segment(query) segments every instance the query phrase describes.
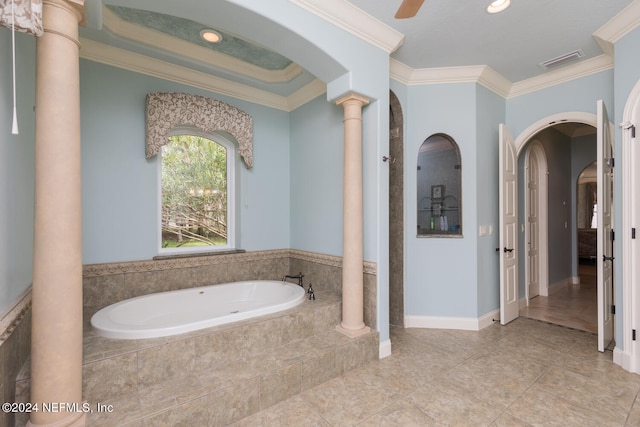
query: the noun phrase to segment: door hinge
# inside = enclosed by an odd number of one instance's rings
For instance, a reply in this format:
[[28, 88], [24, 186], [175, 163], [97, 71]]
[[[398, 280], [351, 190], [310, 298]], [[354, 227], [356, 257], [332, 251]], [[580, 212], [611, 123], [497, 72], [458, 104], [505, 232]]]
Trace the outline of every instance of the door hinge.
[[610, 232], [610, 240], [614, 241], [615, 239], [615, 232], [616, 231], [612, 230]]
[[615, 162], [614, 158], [608, 158], [610, 159], [606, 159], [606, 161], [607, 165], [611, 168], [614, 168], [615, 166]]
[[629, 122], [625, 122], [620, 124], [620, 127], [625, 130], [631, 130], [631, 137], [634, 138], [635, 138], [635, 125], [634, 125]]
[[634, 239], [636, 238], [636, 229], [634, 228], [632, 228], [631, 233], [631, 238]]
[[636, 331], [634, 328], [632, 331], [632, 340], [635, 341], [636, 339]]
[[615, 305], [611, 305], [610, 308], [610, 313], [614, 315], [616, 314], [615, 312], [616, 310]]

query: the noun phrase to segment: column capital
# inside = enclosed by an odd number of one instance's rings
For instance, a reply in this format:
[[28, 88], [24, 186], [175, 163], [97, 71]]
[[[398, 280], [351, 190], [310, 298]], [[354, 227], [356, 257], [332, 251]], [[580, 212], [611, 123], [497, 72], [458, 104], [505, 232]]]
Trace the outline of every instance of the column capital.
[[369, 102], [369, 98], [352, 92], [338, 99], [336, 102], [337, 105], [341, 105], [349, 103], [356, 102], [363, 106], [367, 105]]
[[85, 0], [43, 0], [43, 5], [48, 5], [65, 9], [74, 14], [75, 14], [79, 25], [84, 26], [86, 25]]

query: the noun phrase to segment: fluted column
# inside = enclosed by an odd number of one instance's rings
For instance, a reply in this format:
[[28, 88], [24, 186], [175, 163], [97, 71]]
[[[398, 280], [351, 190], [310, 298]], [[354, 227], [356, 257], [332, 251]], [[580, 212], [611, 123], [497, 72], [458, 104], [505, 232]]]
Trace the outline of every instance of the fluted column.
[[43, 0], [44, 35], [36, 41], [35, 183], [34, 252], [33, 265], [31, 370], [31, 402], [42, 404], [60, 402], [59, 412], [38, 411], [31, 414], [29, 426], [85, 426], [85, 414], [72, 410], [82, 408], [82, 327], [83, 323], [81, 221], [80, 108], [79, 85], [79, 53], [78, 24], [83, 20], [84, 0]]
[[342, 105], [344, 109], [344, 164], [343, 239], [342, 292], [342, 323], [335, 328], [340, 332], [350, 337], [355, 337], [369, 332], [370, 328], [365, 326], [364, 322], [363, 277], [363, 219], [362, 194], [362, 107], [369, 103], [367, 98], [354, 94], [350, 94], [336, 101], [338, 105]]

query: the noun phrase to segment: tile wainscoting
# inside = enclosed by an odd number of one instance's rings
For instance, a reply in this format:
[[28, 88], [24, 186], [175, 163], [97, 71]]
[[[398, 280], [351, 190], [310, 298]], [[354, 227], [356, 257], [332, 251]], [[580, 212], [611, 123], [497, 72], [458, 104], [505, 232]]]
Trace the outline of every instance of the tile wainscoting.
[[[4, 402], [16, 402], [16, 379], [20, 370], [28, 359], [30, 353], [31, 337], [31, 292], [30, 287], [19, 299], [16, 304], [3, 315], [0, 321], [0, 392]], [[0, 415], [0, 426], [10, 427], [15, 425], [15, 414], [2, 411]]]

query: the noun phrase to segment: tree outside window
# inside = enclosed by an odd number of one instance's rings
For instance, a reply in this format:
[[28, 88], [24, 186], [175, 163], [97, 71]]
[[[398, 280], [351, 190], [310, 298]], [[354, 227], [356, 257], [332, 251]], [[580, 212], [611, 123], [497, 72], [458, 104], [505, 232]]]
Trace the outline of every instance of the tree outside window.
[[162, 148], [162, 165], [161, 230], [162, 248], [198, 248], [229, 245], [228, 202], [228, 162], [230, 155], [226, 146], [200, 136], [184, 134], [170, 137], [171, 142]]

